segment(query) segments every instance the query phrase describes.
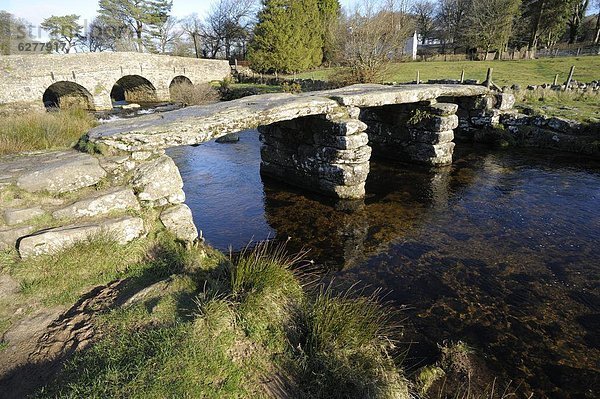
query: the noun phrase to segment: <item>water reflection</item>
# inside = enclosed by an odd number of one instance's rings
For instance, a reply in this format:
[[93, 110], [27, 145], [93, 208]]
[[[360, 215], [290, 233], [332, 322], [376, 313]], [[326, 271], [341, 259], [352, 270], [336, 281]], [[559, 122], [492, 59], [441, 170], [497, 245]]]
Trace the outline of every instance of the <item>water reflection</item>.
[[292, 251], [306, 247], [315, 261], [336, 272], [336, 280], [350, 285], [357, 281], [392, 291], [387, 297], [400, 305], [410, 305], [408, 337], [416, 341], [409, 356], [417, 364], [435, 354], [436, 344], [446, 339], [466, 341], [483, 354], [495, 371], [544, 397], [598, 397], [600, 382], [600, 252], [598, 234], [600, 227], [600, 166], [542, 153], [531, 155], [528, 151], [492, 152], [479, 148], [457, 149], [457, 160], [452, 167], [432, 170], [373, 162], [367, 186], [368, 197], [362, 202], [335, 204], [266, 180], [264, 186], [259, 175], [259, 144], [255, 133], [245, 133], [238, 144], [210, 144], [195, 148], [180, 148], [171, 153], [182, 170], [189, 205], [209, 242], [220, 249], [242, 247], [252, 238], [289, 237]]

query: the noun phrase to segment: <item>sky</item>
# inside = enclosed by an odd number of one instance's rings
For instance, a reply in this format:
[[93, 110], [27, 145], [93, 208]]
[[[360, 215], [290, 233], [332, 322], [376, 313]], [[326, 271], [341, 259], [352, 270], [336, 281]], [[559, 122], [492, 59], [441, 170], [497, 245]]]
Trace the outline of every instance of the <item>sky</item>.
[[[18, 17], [23, 18], [37, 26], [46, 18], [53, 15], [57, 15], [76, 14], [81, 16], [80, 23], [84, 24], [85, 20], [91, 21], [97, 13], [98, 5], [98, 0], [0, 0], [0, 10], [4, 10], [9, 12]], [[174, 0], [173, 5], [172, 14], [180, 18], [196, 13], [201, 17], [208, 12], [212, 4], [219, 0]], [[355, 0], [341, 0], [342, 5], [348, 6]]]
[[[81, 16], [80, 24], [85, 24], [85, 21], [91, 21], [97, 12], [98, 4], [98, 0], [0, 0], [0, 10], [5, 10], [32, 23], [34, 26], [38, 26], [46, 18], [52, 15], [76, 14]], [[211, 5], [218, 0], [174, 0], [172, 14], [180, 18], [191, 14], [196, 13], [202, 17], [209, 10]], [[357, 0], [340, 0], [343, 6], [349, 6]], [[43, 32], [42, 37], [47, 36]], [[588, 12], [595, 12], [593, 9]]]

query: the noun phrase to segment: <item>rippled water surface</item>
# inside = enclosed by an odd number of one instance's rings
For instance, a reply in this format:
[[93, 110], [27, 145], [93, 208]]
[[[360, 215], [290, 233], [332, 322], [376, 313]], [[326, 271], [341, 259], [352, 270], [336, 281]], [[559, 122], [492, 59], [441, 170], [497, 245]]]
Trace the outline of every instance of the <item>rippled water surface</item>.
[[521, 150], [499, 151], [458, 145], [454, 166], [436, 170], [372, 161], [365, 202], [334, 203], [259, 177], [259, 135], [252, 131], [241, 134], [240, 143], [226, 144], [209, 143], [196, 148], [188, 147], [170, 150], [183, 175], [188, 202], [208, 242], [219, 249], [240, 249], [252, 240], [291, 237], [291, 250], [306, 247], [315, 261], [333, 272], [340, 282], [358, 282], [389, 291], [388, 299], [410, 308], [406, 311], [408, 336], [415, 340], [407, 361], [416, 364], [432, 360], [438, 342], [463, 340], [478, 350], [498, 375], [514, 380], [541, 397], [600, 397], [600, 164], [568, 156]]

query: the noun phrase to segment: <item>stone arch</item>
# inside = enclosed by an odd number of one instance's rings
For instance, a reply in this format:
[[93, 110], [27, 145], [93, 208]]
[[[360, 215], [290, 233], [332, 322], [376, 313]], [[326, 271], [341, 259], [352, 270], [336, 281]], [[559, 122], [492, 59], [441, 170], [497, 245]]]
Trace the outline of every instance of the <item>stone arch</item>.
[[110, 96], [113, 101], [142, 102], [157, 102], [157, 94], [155, 86], [147, 79], [138, 75], [127, 75], [119, 79], [114, 85], [111, 91]]
[[180, 75], [173, 78], [169, 86], [169, 92], [170, 98], [172, 101], [176, 99], [173, 97], [178, 97], [177, 93], [182, 91], [177, 89], [179, 88], [186, 87], [193, 87], [193, 84], [191, 80], [185, 76], [181, 75]]
[[49, 86], [43, 94], [42, 100], [46, 109], [59, 108], [80, 108], [88, 110], [95, 110], [93, 97], [89, 91], [84, 87], [74, 82], [66, 81], [59, 81]]
[[171, 88], [176, 85], [184, 84], [189, 85], [193, 85], [192, 81], [187, 77], [182, 75], [180, 75], [173, 78], [169, 86], [169, 88]]

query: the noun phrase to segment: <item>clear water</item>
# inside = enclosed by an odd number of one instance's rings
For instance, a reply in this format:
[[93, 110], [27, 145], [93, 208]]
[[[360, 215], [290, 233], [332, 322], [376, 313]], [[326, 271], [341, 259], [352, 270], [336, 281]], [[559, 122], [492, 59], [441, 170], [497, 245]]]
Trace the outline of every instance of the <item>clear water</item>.
[[243, 248], [251, 240], [290, 237], [290, 250], [309, 249], [309, 256], [332, 273], [338, 281], [380, 287], [390, 293], [386, 297], [399, 306], [407, 305], [407, 336], [415, 340], [408, 357], [416, 365], [433, 360], [438, 342], [462, 340], [475, 347], [499, 376], [516, 381], [527, 392], [535, 392], [537, 397], [600, 397], [600, 164], [569, 156], [529, 150], [496, 151], [459, 145], [454, 166], [436, 170], [373, 161], [367, 185], [367, 199], [357, 203], [335, 203], [262, 178], [259, 173], [260, 155], [257, 131], [242, 132], [240, 142], [231, 144], [208, 143], [199, 147], [176, 148], [170, 151], [182, 173], [188, 201], [198, 225], [211, 245], [222, 250]]

